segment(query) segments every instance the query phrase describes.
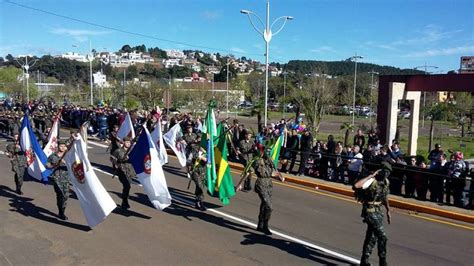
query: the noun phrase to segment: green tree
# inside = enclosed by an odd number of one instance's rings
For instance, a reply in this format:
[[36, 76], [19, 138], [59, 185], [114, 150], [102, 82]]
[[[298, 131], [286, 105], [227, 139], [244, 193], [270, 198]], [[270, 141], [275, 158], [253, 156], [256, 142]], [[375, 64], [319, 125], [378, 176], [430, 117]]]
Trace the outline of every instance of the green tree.
[[312, 129], [315, 135], [318, 133], [322, 117], [327, 111], [329, 107], [333, 102], [334, 98], [332, 93], [337, 85], [330, 79], [328, 79], [324, 76], [312, 76], [304, 84], [302, 89], [297, 89], [293, 90], [291, 95], [294, 102], [298, 104], [300, 111], [304, 113], [309, 125], [312, 126]]

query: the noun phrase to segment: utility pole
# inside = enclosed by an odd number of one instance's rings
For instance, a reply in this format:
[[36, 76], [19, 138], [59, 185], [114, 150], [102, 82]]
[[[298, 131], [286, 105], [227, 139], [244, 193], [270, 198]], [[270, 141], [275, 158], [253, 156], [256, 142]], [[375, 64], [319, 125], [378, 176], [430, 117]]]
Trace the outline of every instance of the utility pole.
[[122, 104], [125, 109], [125, 94], [126, 78], [126, 68], [124, 68], [123, 77], [123, 84], [122, 99]]
[[88, 56], [89, 56], [90, 74], [90, 105], [93, 105], [93, 83], [92, 68], [92, 64], [93, 58], [91, 44], [91, 40], [89, 40], [90, 47]]
[[228, 100], [229, 94], [229, 63], [227, 59], [226, 79], [226, 108], [227, 116], [229, 116], [229, 98]]
[[[422, 121], [422, 128], [424, 128], [425, 124], [425, 119], [426, 95], [426, 91], [424, 91], [423, 94], [423, 104]], [[430, 74], [427, 70], [427, 68], [432, 68], [436, 69], [439, 67], [435, 66], [428, 66], [425, 61], [425, 63], [424, 66], [418, 66], [413, 69], [417, 70], [420, 69], [424, 69], [424, 74], [426, 75]]]
[[[374, 87], [375, 89], [374, 79], [374, 75], [379, 75], [379, 72], [375, 72], [373, 69], [372, 71], [367, 73], [371, 74], [371, 80], [370, 97], [370, 112], [372, 113], [376, 113], [372, 111], [374, 110], [373, 109], [372, 104], [373, 103], [372, 98], [372, 94]], [[372, 127], [372, 114], [370, 114], [369, 117], [370, 124]]]
[[283, 118], [286, 118], [285, 114], [285, 110], [286, 106], [285, 107], [286, 97], [286, 79], [287, 73], [285, 72], [283, 73], [284, 81], [284, 93], [283, 104], [282, 108], [283, 112]]

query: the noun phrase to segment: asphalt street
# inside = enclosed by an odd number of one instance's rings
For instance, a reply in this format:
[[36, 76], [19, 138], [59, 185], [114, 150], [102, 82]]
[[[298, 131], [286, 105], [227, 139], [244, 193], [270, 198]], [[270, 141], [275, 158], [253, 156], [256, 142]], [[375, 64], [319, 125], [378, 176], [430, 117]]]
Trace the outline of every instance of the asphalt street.
[[[175, 158], [170, 156], [170, 163], [164, 167], [167, 182], [173, 198], [173, 204], [163, 211], [153, 209], [141, 186], [132, 186], [130, 199], [131, 209], [123, 212], [119, 207], [102, 223], [92, 230], [87, 226], [77, 199], [70, 198], [66, 212], [69, 217], [68, 222], [57, 219], [57, 211], [53, 187], [29, 179], [23, 186], [24, 196], [18, 196], [14, 191], [14, 182], [8, 158], [0, 153], [0, 265], [61, 264], [106, 264], [123, 265], [128, 264], [183, 265], [290, 265], [318, 264], [331, 265], [355, 264], [359, 259], [366, 228], [360, 217], [360, 206], [350, 198], [279, 182], [274, 182], [273, 199], [273, 212], [270, 224], [273, 235], [267, 236], [254, 230], [260, 202], [255, 192], [239, 192], [226, 207], [217, 199], [206, 196], [208, 210], [203, 212], [193, 209], [194, 184], [187, 190], [188, 179]], [[411, 215], [401, 210], [394, 210], [391, 225], [386, 225], [388, 236], [388, 263], [394, 265], [474, 265], [474, 225], [450, 221], [440, 221], [435, 217]], [[89, 158], [97, 170], [97, 175], [116, 203], [120, 203], [121, 185], [117, 178], [112, 179], [109, 158], [104, 145], [89, 141]], [[370, 261], [377, 263], [376, 249]], [[0, 149], [4, 150], [6, 142], [1, 138]], [[234, 183], [238, 178], [238, 173], [234, 172]]]

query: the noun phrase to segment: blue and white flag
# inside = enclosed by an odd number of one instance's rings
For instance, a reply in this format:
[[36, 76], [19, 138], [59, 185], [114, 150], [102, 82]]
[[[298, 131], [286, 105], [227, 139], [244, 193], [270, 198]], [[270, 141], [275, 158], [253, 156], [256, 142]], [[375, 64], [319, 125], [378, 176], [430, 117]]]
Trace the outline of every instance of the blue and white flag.
[[22, 121], [20, 132], [20, 145], [22, 150], [25, 154], [27, 161], [27, 168], [28, 174], [38, 180], [43, 182], [47, 182], [50, 175], [51, 175], [52, 171], [46, 168], [47, 159], [46, 155], [39, 144], [33, 131], [27, 114], [25, 114]]
[[167, 207], [171, 204], [171, 196], [168, 190], [167, 184], [161, 164], [159, 159], [157, 150], [153, 140], [145, 126], [143, 129], [136, 143], [129, 154], [129, 160], [133, 166], [139, 180], [154, 207], [161, 210]]

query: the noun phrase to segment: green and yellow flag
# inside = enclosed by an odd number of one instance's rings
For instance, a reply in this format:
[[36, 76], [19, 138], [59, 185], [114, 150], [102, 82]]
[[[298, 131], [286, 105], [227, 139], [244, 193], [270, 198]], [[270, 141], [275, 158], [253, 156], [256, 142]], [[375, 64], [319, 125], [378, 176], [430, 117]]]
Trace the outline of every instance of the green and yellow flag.
[[277, 140], [273, 145], [271, 149], [270, 154], [271, 158], [274, 163], [276, 170], [278, 167], [278, 163], [280, 155], [280, 151], [283, 143], [283, 134], [280, 134], [280, 135]]
[[230, 168], [227, 157], [227, 139], [225, 129], [222, 123], [217, 127], [217, 135], [219, 136], [216, 147], [214, 151], [217, 170], [217, 181], [215, 184], [214, 191], [217, 196], [218, 193], [220, 201], [225, 205], [229, 204], [230, 198], [234, 196], [235, 192], [233, 180], [231, 175]]
[[207, 180], [207, 186], [209, 194], [213, 196], [216, 183], [217, 179], [214, 149], [215, 149], [214, 139], [217, 135], [216, 125], [216, 121], [213, 108], [214, 109], [216, 105], [215, 101], [211, 101], [208, 106], [206, 118], [203, 125], [201, 146], [206, 150], [207, 160], [206, 174]]

